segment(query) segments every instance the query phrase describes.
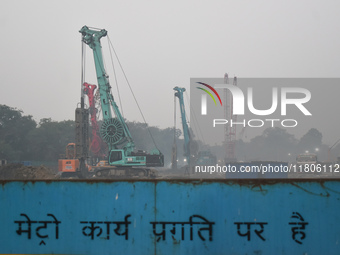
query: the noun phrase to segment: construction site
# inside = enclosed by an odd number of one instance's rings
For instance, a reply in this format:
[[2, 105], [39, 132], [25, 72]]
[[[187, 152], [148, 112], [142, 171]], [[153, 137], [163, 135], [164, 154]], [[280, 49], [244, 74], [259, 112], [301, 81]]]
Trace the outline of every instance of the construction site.
[[[173, 93], [173, 117], [174, 126], [163, 130], [149, 126], [118, 58], [118, 66], [121, 70], [135, 102], [127, 101], [128, 105], [136, 104], [144, 123], [135, 123], [122, 113], [123, 98], [112, 92], [114, 78], [108, 74], [107, 68], [104, 60], [102, 39], [107, 38], [110, 51], [117, 56], [106, 30], [83, 26], [79, 31], [82, 43], [82, 73], [79, 86], [79, 102], [74, 111], [75, 120], [68, 123], [68, 128], [72, 127], [72, 133], [65, 141], [58, 137], [57, 142], [62, 141], [64, 151], [48, 164], [21, 157], [13, 158], [11, 151], [1, 151], [0, 182], [2, 187], [0, 193], [0, 254], [340, 254], [340, 233], [338, 226], [340, 218], [337, 212], [340, 207], [340, 139], [332, 141], [331, 147], [322, 143], [322, 134], [312, 125], [298, 138], [288, 132], [289, 128], [297, 126], [298, 120], [285, 114], [293, 108], [303, 117], [309, 115], [310, 91], [304, 88], [297, 89], [289, 87], [271, 89], [272, 106], [260, 110], [253, 105], [253, 90], [247, 90], [247, 97], [243, 96], [238, 76], [229, 77], [228, 73], [223, 73], [217, 82], [202, 78], [190, 80], [190, 85], [169, 87], [167, 93]], [[91, 52], [97, 84], [90, 84], [86, 78], [86, 50]], [[45, 148], [37, 145], [30, 147], [32, 158], [36, 159], [46, 151], [52, 151], [53, 145]], [[256, 118], [246, 120], [245, 109], [257, 114]], [[47, 126], [53, 122], [45, 119], [39, 123], [38, 128]], [[285, 120], [270, 116], [277, 108], [281, 117]], [[31, 136], [37, 141], [42, 134], [32, 132]], [[291, 93], [299, 93], [299, 98], [290, 97]], [[264, 127], [265, 120], [272, 125], [268, 128]], [[274, 123], [281, 123], [281, 127], [274, 127]], [[53, 151], [51, 158], [58, 152]]]
[[[58, 161], [58, 172], [55, 166], [33, 165], [29, 159], [22, 162], [17, 160], [13, 162], [4, 159], [0, 172], [3, 172], [2, 179], [23, 179], [27, 180], [34, 179], [78, 178], [82, 179], [101, 178], [187, 178], [225, 178], [223, 173], [212, 175], [194, 173], [195, 165], [213, 166], [218, 163], [218, 158], [210, 151], [209, 146], [196, 139], [193, 133], [193, 127], [189, 126], [189, 118], [188, 111], [190, 104], [188, 97], [185, 106], [185, 97], [186, 89], [177, 86], [173, 88], [174, 98], [174, 114], [173, 143], [171, 149], [171, 155], [168, 159], [167, 166], [165, 166], [164, 154], [158, 149], [152, 133], [148, 130], [148, 139], [153, 141], [154, 149], [150, 153], [143, 150], [136, 150], [135, 141], [112, 93], [108, 74], [105, 68], [101, 39], [107, 37], [107, 31], [103, 29], [95, 29], [84, 26], [80, 31], [82, 38], [82, 65], [81, 92], [78, 106], [75, 110], [75, 127], [74, 134], [75, 140], [65, 145], [65, 152]], [[230, 128], [226, 127], [224, 134], [224, 152], [220, 158], [219, 162], [236, 162], [235, 146], [236, 140], [236, 127]], [[86, 46], [92, 51], [98, 85], [87, 83], [85, 79], [86, 61]], [[224, 89], [223, 100], [227, 105], [224, 110], [224, 117], [236, 120], [232, 113], [233, 97]], [[180, 116], [180, 128], [177, 127], [177, 111]], [[229, 84], [228, 75], [225, 73], [224, 83]], [[237, 77], [233, 78], [233, 85], [237, 87]], [[136, 101], [139, 110], [145, 122], [143, 113]], [[127, 84], [133, 92], [127, 79]], [[178, 111], [176, 105], [180, 106]], [[109, 40], [109, 45], [113, 45]]]

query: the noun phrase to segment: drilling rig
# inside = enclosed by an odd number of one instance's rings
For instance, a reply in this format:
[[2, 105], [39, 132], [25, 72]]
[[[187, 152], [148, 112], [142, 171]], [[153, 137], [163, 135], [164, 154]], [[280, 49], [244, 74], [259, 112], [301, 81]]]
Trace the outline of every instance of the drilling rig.
[[108, 149], [107, 156], [107, 167], [95, 167], [94, 171], [97, 176], [154, 176], [156, 172], [152, 169], [147, 168], [149, 167], [164, 167], [164, 155], [157, 149], [150, 153], [141, 150], [135, 151], [135, 145], [127, 125], [117, 105], [111, 92], [111, 88], [107, 74], [105, 70], [100, 39], [108, 34], [105, 29], [93, 29], [86, 26], [83, 26], [79, 32], [82, 34], [82, 42], [92, 48], [100, 97], [103, 122], [100, 129], [100, 134], [103, 140], [107, 145]]
[[197, 142], [192, 137], [187, 121], [185, 108], [183, 94], [186, 90], [185, 88], [181, 88], [177, 86], [173, 89], [175, 92], [175, 97], [177, 97], [179, 101], [180, 110], [182, 122], [182, 126], [184, 139], [184, 155], [186, 159], [187, 166], [185, 170], [185, 174], [190, 174], [192, 168], [196, 165], [214, 165], [218, 162], [216, 158], [209, 150], [203, 151], [199, 151], [199, 146]]

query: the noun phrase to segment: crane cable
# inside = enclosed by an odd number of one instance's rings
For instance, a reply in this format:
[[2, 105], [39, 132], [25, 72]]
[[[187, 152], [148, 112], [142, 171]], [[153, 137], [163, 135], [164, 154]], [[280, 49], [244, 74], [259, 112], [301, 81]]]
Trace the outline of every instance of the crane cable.
[[[122, 105], [122, 101], [120, 96], [120, 92], [118, 84], [116, 71], [115, 69], [115, 65], [114, 65], [112, 53], [110, 45], [109, 44], [109, 49], [111, 61], [112, 66], [114, 75], [115, 81], [116, 84], [118, 97], [121, 110], [123, 118], [124, 116], [124, 114]], [[111, 40], [108, 40], [108, 44], [110, 41]]]
[[[188, 103], [190, 110], [190, 116], [194, 117], [193, 118], [193, 122], [194, 124], [192, 127], [190, 124], [191, 128], [195, 128], [196, 129], [196, 133], [198, 137], [198, 138], [202, 140], [205, 145], [206, 143], [204, 137], [201, 130], [200, 125], [198, 125], [198, 121], [194, 110], [189, 102], [190, 102], [189, 97], [188, 99], [188, 95], [189, 94], [185, 93], [187, 103]], [[197, 131], [198, 128], [198, 133]], [[191, 123], [191, 120], [190, 121]]]
[[85, 68], [86, 52], [86, 47], [84, 47], [85, 44], [82, 39], [82, 48], [81, 46], [82, 52], [81, 69], [81, 97], [84, 97], [84, 93], [83, 86], [85, 78]]
[[[127, 83], [131, 93], [133, 97], [141, 115], [145, 124], [147, 125], [147, 129], [150, 135], [154, 145], [155, 146], [157, 150], [159, 150], [153, 136], [152, 135], [149, 127], [147, 123], [144, 115], [139, 105], [135, 95], [128, 80], [125, 72], [122, 66], [117, 54], [109, 37], [109, 35], [107, 35], [108, 40], [117, 59], [117, 61], [121, 69], [125, 79]], [[112, 55], [111, 58], [112, 60]]]

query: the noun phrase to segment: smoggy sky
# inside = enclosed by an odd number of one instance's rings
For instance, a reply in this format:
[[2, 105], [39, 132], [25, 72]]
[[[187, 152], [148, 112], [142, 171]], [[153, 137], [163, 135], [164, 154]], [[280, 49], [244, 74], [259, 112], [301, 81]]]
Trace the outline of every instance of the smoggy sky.
[[[204, 1], [85, 1], [1, 0], [0, 5], [0, 27], [2, 34], [0, 53], [0, 76], [1, 82], [0, 103], [23, 110], [24, 115], [32, 115], [38, 122], [42, 117], [58, 121], [74, 119], [74, 111], [80, 99], [81, 81], [81, 35], [79, 31], [83, 25], [106, 29], [147, 122], [151, 125], [164, 128], [173, 126], [174, 95], [173, 90], [174, 86], [186, 87], [189, 91], [190, 77], [223, 77], [226, 71], [231, 76], [257, 78], [267, 77], [282, 78], [289, 77], [318, 78], [339, 77], [340, 63], [340, 20], [338, 12], [340, 8], [340, 1], [291, 1], [224, 1], [220, 0]], [[120, 94], [124, 116], [131, 121], [143, 121], [121, 72], [115, 63]], [[105, 62], [113, 90], [114, 97], [118, 100], [116, 85], [112, 70], [107, 38], [103, 38], [102, 43]], [[87, 46], [86, 57], [85, 82], [97, 84], [91, 50]], [[334, 87], [334, 93], [338, 93], [338, 89]]]

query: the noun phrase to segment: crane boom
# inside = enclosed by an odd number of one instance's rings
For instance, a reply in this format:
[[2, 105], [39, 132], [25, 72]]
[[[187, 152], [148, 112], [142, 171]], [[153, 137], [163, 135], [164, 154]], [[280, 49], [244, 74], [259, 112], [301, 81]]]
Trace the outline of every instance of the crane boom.
[[187, 90], [184, 88], [180, 88], [176, 86], [174, 89], [176, 91], [175, 96], [178, 97], [179, 101], [181, 117], [182, 121], [182, 125], [184, 138], [184, 155], [186, 158], [188, 164], [190, 167], [190, 160], [191, 156], [190, 149], [190, 144], [191, 138], [187, 121], [186, 116], [185, 107], [184, 105], [183, 92]]
[[[80, 31], [82, 35], [82, 40], [93, 50], [93, 54], [100, 96], [102, 111], [103, 118], [104, 122], [101, 128], [100, 132], [103, 138], [108, 145], [110, 151], [119, 148], [116, 146], [123, 143], [127, 143], [125, 147], [129, 152], [133, 151], [134, 147], [135, 147], [129, 130], [127, 126], [111, 93], [111, 88], [108, 77], [105, 70], [104, 65], [102, 53], [102, 49], [100, 41], [101, 38], [107, 36], [107, 31], [104, 29], [100, 30], [96, 30], [90, 29], [85, 25]], [[113, 118], [111, 106], [113, 110], [116, 117], [117, 118]]]
[[198, 153], [198, 143], [194, 140], [193, 139], [189, 129], [188, 124], [186, 117], [185, 106], [184, 104], [183, 93], [187, 90], [184, 88], [175, 87], [174, 90], [176, 91], [174, 96], [178, 97], [179, 101], [181, 116], [182, 120], [182, 124], [184, 139], [184, 155], [186, 158], [188, 165], [188, 169], [192, 168], [192, 166], [197, 164], [204, 165], [215, 165], [217, 160], [216, 158], [209, 150], [205, 151], [199, 151]]

